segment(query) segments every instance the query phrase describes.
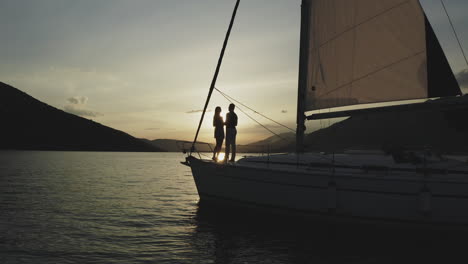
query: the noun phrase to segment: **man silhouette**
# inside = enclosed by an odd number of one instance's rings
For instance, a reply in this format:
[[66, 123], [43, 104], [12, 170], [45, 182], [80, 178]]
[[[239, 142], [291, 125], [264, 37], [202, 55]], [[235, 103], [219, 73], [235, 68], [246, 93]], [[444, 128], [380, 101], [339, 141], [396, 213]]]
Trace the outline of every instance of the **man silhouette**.
[[230, 160], [228, 161], [233, 162], [235, 161], [236, 149], [236, 138], [237, 132], [236, 127], [238, 123], [238, 118], [234, 111], [235, 107], [235, 105], [231, 103], [229, 106], [229, 111], [226, 115], [225, 125], [226, 127], [226, 137], [225, 142], [226, 146], [225, 151], [225, 160], [226, 162], [229, 158], [231, 148], [232, 146], [232, 155]]

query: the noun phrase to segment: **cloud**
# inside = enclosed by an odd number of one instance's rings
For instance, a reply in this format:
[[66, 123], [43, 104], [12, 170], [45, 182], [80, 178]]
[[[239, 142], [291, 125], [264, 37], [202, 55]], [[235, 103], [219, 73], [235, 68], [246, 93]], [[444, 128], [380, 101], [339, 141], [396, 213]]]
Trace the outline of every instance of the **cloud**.
[[88, 99], [87, 97], [81, 96], [74, 96], [76, 97], [71, 97], [67, 99], [68, 102], [72, 104], [79, 104], [83, 105], [87, 103]]
[[85, 117], [94, 117], [101, 116], [102, 114], [98, 112], [93, 111], [85, 107], [89, 98], [82, 96], [75, 96], [67, 99], [68, 104], [64, 106], [64, 110], [69, 113], [80, 116]]
[[[192, 110], [185, 112], [187, 114], [200, 113], [204, 111], [200, 109], [201, 110]], [[205, 112], [210, 112], [213, 110], [208, 110]]]
[[287, 113], [289, 111], [285, 110], [281, 110], [281, 113]]
[[160, 128], [145, 128], [145, 130], [153, 131], [154, 130], [160, 130]]
[[77, 107], [73, 105], [66, 105], [65, 107], [64, 105], [64, 110], [69, 113], [80, 116], [85, 117], [94, 117], [101, 116], [102, 114], [91, 110], [78, 107]]
[[456, 74], [456, 78], [462, 88], [463, 87], [468, 88], [468, 69], [465, 69]]

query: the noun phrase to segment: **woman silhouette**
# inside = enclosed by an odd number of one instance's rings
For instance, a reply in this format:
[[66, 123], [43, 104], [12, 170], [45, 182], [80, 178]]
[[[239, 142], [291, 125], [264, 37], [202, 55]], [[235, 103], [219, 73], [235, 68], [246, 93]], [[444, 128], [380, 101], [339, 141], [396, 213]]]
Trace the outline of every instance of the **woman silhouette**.
[[213, 156], [213, 160], [217, 161], [219, 153], [222, 147], [223, 142], [225, 137], [224, 128], [224, 123], [223, 119], [221, 115], [221, 107], [217, 106], [215, 109], [215, 113], [213, 119], [213, 126], [215, 127], [214, 136], [216, 140], [216, 145], [214, 149]]

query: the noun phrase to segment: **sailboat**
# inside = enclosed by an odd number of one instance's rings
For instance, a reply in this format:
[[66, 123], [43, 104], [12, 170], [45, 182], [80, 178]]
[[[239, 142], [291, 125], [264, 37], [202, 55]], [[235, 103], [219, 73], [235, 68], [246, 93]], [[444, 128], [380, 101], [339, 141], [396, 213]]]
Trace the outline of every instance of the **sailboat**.
[[[392, 156], [377, 152], [321, 153], [304, 153], [304, 142], [305, 120], [350, 116], [386, 111], [422, 111], [429, 109], [440, 111], [467, 107], [468, 100], [463, 95], [433, 30], [418, 0], [387, 0], [383, 1], [367, 0], [302, 0], [297, 116], [296, 153], [282, 154], [243, 158], [234, 163], [219, 163], [189, 155], [184, 163], [190, 167], [201, 201], [234, 204], [240, 206], [303, 213], [340, 219], [358, 219], [362, 220], [457, 225], [468, 225], [468, 163], [452, 159], [441, 159], [422, 154], [420, 162], [405, 162]], [[411, 99], [427, 99], [423, 102], [364, 108], [359, 106], [366, 104], [401, 101]], [[316, 113], [321, 109], [332, 109], [344, 106], [355, 106], [351, 109]], [[205, 111], [212, 92], [222, 58], [221, 56], [205, 107]], [[237, 2], [226, 38], [226, 44], [239, 2]], [[305, 115], [312, 110], [312, 115]]]

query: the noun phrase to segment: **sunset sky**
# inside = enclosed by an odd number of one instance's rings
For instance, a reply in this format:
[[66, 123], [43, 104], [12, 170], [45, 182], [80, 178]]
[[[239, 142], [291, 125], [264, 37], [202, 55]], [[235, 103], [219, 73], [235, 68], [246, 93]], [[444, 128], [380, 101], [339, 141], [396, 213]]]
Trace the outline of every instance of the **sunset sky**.
[[[39, 0], [1, 0], [0, 5], [0, 81], [11, 85], [50, 105], [126, 132], [134, 136], [151, 139], [168, 138], [192, 140], [194, 135], [213, 74], [235, 0]], [[219, 89], [263, 113], [294, 128], [295, 118], [299, 44], [300, 0], [243, 0], [240, 6], [217, 85]], [[458, 73], [467, 68], [439, 0], [420, 0], [445, 51], [454, 72]], [[465, 49], [468, 53], [468, 0], [444, 0]], [[246, 143], [267, 137], [268, 133], [239, 112], [239, 143]], [[211, 112], [207, 116], [199, 138], [203, 141], [212, 141]], [[209, 110], [219, 105], [226, 111], [229, 103], [215, 92]], [[458, 74], [459, 82], [468, 85], [468, 71]], [[320, 126], [319, 122], [307, 125], [311, 130]], [[271, 126], [277, 133], [287, 131]], [[270, 122], [260, 119], [265, 125]]]

